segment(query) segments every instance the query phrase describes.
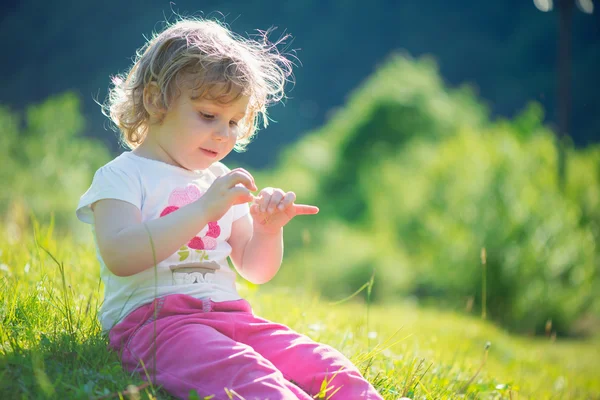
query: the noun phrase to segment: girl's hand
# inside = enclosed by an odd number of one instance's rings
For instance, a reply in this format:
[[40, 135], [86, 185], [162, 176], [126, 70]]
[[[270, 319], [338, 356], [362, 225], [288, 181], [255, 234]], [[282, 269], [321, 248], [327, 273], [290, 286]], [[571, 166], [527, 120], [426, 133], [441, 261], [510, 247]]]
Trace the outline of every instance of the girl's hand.
[[217, 221], [228, 211], [231, 206], [251, 202], [255, 197], [250, 193], [257, 190], [254, 180], [249, 172], [241, 168], [237, 168], [220, 177], [215, 180], [206, 192], [198, 201], [201, 205], [204, 213], [206, 213], [209, 221]]
[[306, 215], [315, 214], [320, 211], [317, 207], [309, 205], [294, 204], [296, 197], [295, 192], [289, 192], [285, 193], [283, 190], [269, 187], [261, 190], [258, 197], [254, 198], [254, 204], [250, 207], [250, 212], [254, 222], [254, 232], [267, 233], [278, 233], [282, 227], [286, 225], [291, 219], [297, 215]]

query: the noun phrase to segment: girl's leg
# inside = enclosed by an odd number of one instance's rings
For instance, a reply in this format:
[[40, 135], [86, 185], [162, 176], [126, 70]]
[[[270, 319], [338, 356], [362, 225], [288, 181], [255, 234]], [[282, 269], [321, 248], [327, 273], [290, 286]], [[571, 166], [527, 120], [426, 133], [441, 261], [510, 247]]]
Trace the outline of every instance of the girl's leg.
[[[121, 360], [126, 370], [138, 372], [144, 379], [147, 375], [157, 385], [179, 398], [187, 399], [192, 389], [202, 397], [213, 395], [215, 400], [228, 399], [226, 389], [232, 393], [234, 399], [242, 398], [248, 400], [311, 399], [304, 392], [286, 380], [273, 364], [256, 352], [249, 346], [232, 340], [227, 334], [234, 332], [233, 315], [248, 313], [222, 313], [202, 312], [202, 307], [193, 313], [181, 315], [168, 315], [170, 306], [180, 312], [182, 308], [181, 300], [167, 299], [156, 320], [152, 319], [153, 311], [152, 305], [146, 306], [146, 310], [136, 310], [110, 332], [111, 345], [121, 352]], [[137, 325], [135, 321], [148, 321]]]
[[356, 399], [383, 399], [374, 388], [360, 373], [356, 367], [343, 355], [332, 347], [318, 343], [307, 337], [298, 333], [283, 325], [274, 323], [251, 315], [247, 317], [246, 326], [237, 325], [236, 340], [248, 344], [257, 352], [273, 363], [275, 367], [283, 373], [284, 377], [295, 382], [309, 394], [314, 396], [319, 393], [323, 381], [327, 380], [329, 389], [325, 397], [333, 399], [349, 400]]

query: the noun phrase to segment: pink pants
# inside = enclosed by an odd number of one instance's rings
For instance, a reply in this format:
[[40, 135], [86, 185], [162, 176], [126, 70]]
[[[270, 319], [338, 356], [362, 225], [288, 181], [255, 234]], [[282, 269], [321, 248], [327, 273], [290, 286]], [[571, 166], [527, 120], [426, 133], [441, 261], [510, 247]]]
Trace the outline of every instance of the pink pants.
[[136, 309], [110, 331], [110, 346], [120, 354], [125, 370], [138, 372], [145, 378], [146, 374], [158, 385], [179, 398], [187, 399], [191, 391], [195, 390], [201, 398], [212, 395], [214, 400], [228, 399], [227, 390], [236, 398], [265, 400], [294, 399], [311, 400], [313, 395], [319, 393], [323, 381], [327, 379], [327, 398], [347, 400], [360, 399], [382, 399], [371, 384], [363, 378], [357, 368], [343, 355], [331, 347], [315, 342], [283, 325], [273, 323], [254, 316], [248, 301], [242, 300], [216, 303], [209, 300], [201, 300], [185, 295], [170, 295]]

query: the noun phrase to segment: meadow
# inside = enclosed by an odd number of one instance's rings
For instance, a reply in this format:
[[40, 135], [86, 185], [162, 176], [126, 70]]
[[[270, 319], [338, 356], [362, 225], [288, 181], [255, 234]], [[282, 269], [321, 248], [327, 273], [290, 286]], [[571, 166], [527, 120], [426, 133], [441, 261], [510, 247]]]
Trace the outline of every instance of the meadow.
[[[240, 293], [251, 301], [257, 314], [285, 324], [317, 340], [333, 345], [353, 360], [387, 399], [600, 399], [600, 178], [600, 145], [591, 145], [583, 149], [557, 142], [555, 133], [544, 123], [544, 110], [533, 102], [511, 120], [490, 117], [486, 104], [469, 87], [447, 88], [434, 61], [426, 57], [417, 60], [396, 54], [360, 85], [322, 127], [306, 134], [279, 154], [273, 168], [251, 171], [259, 187], [272, 186], [297, 191], [299, 202], [317, 205], [321, 210], [317, 216], [296, 219], [286, 227], [284, 266], [271, 283], [258, 287], [238, 279]], [[3, 185], [0, 196], [0, 399], [169, 399], [165, 392], [122, 370], [116, 355], [109, 352], [96, 317], [104, 295], [91, 233], [74, 215], [78, 199], [90, 184], [94, 171], [112, 157], [105, 145], [82, 135], [85, 123], [77, 96], [68, 92], [30, 106], [21, 114], [0, 105], [0, 181]], [[557, 163], [560, 145], [566, 156], [565, 170], [560, 171]]]
[[[240, 281], [240, 292], [253, 303], [255, 313], [285, 324], [315, 339], [335, 346], [355, 362], [386, 399], [405, 397], [415, 399], [597, 399], [600, 394], [600, 337], [592, 337], [585, 340], [572, 340], [553, 337], [514, 337], [476, 314], [438, 311], [406, 302], [382, 305], [374, 304], [357, 296], [332, 302], [302, 289], [270, 285], [252, 286]], [[3, 226], [0, 234], [0, 399], [170, 399], [165, 392], [122, 370], [115, 354], [107, 351], [107, 338], [101, 334], [95, 315], [103, 296], [93, 247], [89, 240], [57, 235], [51, 225], [33, 224], [30, 229]], [[368, 293], [371, 281], [364, 284], [363, 291]]]

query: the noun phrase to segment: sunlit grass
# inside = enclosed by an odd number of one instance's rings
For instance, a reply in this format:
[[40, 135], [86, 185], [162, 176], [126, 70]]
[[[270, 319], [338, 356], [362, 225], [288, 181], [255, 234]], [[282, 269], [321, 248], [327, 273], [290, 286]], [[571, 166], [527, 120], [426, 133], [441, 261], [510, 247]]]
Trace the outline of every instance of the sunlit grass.
[[[241, 284], [240, 290], [252, 303], [257, 314], [287, 325], [317, 340], [333, 345], [352, 359], [387, 400], [404, 396], [414, 399], [476, 398], [481, 399], [596, 399], [600, 394], [600, 382], [597, 378], [600, 367], [600, 340], [572, 341], [512, 336], [478, 317], [425, 309], [409, 303], [389, 305], [367, 305], [351, 300], [335, 305], [305, 292], [301, 287], [290, 289], [268, 285], [258, 288]], [[32, 233], [21, 233], [0, 228], [0, 399], [34, 399], [51, 398], [64, 399], [137, 398], [169, 399], [166, 393], [123, 371], [115, 355], [108, 352], [106, 338], [101, 335], [96, 315], [102, 296], [93, 246], [90, 242], [68, 238], [54, 240], [51, 226], [37, 227], [37, 245]]]

